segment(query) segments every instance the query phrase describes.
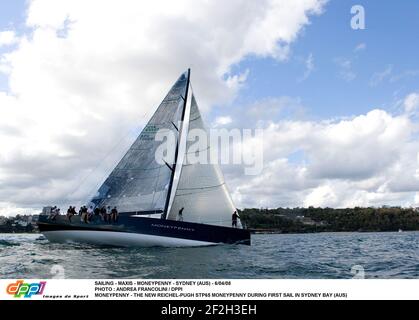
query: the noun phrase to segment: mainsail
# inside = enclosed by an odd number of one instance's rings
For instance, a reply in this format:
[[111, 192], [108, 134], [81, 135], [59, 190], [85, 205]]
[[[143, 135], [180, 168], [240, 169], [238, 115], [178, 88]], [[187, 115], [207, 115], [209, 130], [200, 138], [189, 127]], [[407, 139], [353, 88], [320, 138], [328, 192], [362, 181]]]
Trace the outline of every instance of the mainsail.
[[160, 130], [175, 130], [175, 127], [182, 119], [188, 83], [189, 73], [184, 73], [173, 86], [139, 136], [112, 172], [99, 189], [98, 193], [91, 201], [96, 207], [109, 206], [116, 206], [120, 212], [163, 212], [168, 194], [172, 175], [172, 170], [164, 164], [158, 163], [155, 158], [155, 153], [161, 142], [155, 140], [155, 135]]

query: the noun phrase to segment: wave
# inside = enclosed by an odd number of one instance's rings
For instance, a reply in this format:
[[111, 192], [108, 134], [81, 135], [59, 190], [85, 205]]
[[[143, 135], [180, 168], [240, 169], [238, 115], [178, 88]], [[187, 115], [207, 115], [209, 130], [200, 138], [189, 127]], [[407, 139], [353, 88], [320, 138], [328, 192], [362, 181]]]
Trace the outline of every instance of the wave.
[[19, 246], [21, 245], [18, 243], [13, 242], [5, 240], [0, 239], [0, 247], [2, 246], [6, 247]]

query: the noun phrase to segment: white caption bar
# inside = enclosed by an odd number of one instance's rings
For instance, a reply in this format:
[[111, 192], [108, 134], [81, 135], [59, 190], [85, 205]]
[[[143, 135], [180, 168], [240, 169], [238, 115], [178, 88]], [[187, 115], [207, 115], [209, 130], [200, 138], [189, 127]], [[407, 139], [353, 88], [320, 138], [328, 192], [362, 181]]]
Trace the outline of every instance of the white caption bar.
[[394, 299], [419, 300], [419, 280], [265, 280], [195, 280], [147, 280], [143, 279], [131, 280], [100, 280], [14, 279], [0, 281], [0, 300], [17, 300], [39, 299], [60, 300], [75, 300], [79, 299], [98, 300], [116, 299], [127, 300], [187, 300], [191, 299], [212, 300], [324, 300], [336, 299], [340, 300], [373, 299], [387, 300]]

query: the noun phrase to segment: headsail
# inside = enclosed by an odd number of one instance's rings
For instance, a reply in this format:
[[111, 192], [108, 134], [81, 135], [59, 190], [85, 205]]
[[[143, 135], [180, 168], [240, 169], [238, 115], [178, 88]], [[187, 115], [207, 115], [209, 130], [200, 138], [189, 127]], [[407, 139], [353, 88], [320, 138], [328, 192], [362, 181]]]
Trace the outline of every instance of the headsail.
[[[220, 168], [218, 164], [189, 163], [187, 155], [191, 145], [196, 143], [191, 135], [194, 129], [203, 130], [208, 140], [209, 138], [206, 130], [195, 98], [192, 93], [190, 109], [188, 131], [188, 138], [186, 144], [186, 152], [182, 166], [180, 176], [170, 210], [167, 218], [173, 220], [177, 220], [179, 209], [184, 208], [182, 216], [184, 221], [202, 223], [216, 225], [231, 226], [231, 216], [235, 209], [232, 200], [228, 191]], [[194, 151], [196, 158], [199, 158], [199, 153], [202, 152], [209, 154], [209, 140], [206, 144], [207, 147], [203, 150]]]
[[171, 180], [172, 172], [166, 165], [157, 163], [155, 159], [155, 151], [162, 142], [156, 141], [155, 136], [158, 131], [163, 129], [174, 130], [174, 125], [179, 123], [182, 119], [188, 79], [188, 73], [184, 73], [177, 81], [171, 89], [141, 133], [125, 155], [99, 189], [98, 193], [91, 201], [96, 206], [116, 206], [120, 212], [131, 212], [152, 211], [163, 212]]

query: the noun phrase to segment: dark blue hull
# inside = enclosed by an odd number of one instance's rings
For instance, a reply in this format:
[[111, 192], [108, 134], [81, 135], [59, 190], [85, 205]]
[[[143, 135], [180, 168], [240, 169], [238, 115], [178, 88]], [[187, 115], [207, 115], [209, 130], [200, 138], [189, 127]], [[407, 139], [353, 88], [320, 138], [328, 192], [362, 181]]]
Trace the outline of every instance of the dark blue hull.
[[40, 230], [50, 241], [66, 242], [70, 241], [75, 242], [83, 242], [97, 244], [121, 246], [191, 246], [223, 244], [241, 244], [250, 245], [250, 233], [248, 230], [203, 224], [185, 222], [128, 215], [120, 215], [117, 222], [105, 223], [98, 217], [87, 223], [81, 221], [80, 216], [72, 216], [71, 223], [66, 216], [57, 216], [55, 220], [48, 219], [48, 216], [40, 216], [38, 224]]

